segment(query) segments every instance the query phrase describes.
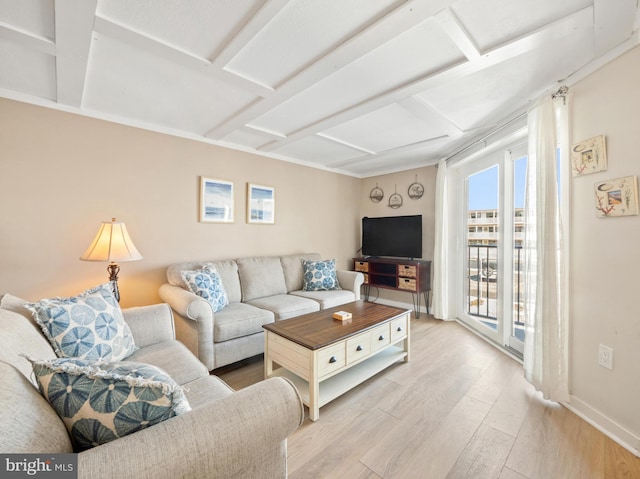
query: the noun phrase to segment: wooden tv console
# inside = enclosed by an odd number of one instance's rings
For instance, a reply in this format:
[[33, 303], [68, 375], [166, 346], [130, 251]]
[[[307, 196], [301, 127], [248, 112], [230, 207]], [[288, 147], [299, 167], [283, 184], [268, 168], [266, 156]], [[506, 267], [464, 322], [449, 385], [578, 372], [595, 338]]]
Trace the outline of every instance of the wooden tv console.
[[371, 287], [375, 287], [412, 293], [412, 299], [415, 310], [416, 318], [420, 317], [421, 293], [424, 297], [427, 315], [429, 311], [429, 293], [431, 289], [431, 261], [416, 260], [397, 258], [353, 257], [355, 271], [361, 272], [365, 275], [364, 288], [365, 301], [369, 299]]

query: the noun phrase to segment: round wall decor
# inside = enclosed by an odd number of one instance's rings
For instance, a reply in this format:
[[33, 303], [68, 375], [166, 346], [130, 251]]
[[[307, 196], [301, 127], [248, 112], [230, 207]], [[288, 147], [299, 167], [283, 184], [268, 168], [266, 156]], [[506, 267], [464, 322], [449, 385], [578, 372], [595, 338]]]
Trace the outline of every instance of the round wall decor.
[[384, 193], [382, 189], [378, 187], [377, 183], [376, 187], [372, 189], [369, 196], [371, 201], [375, 203], [376, 203], [380, 202], [383, 198], [384, 197]]
[[401, 195], [397, 193], [397, 188], [395, 193], [394, 191], [394, 194], [390, 195], [388, 205], [391, 208], [396, 209], [402, 206], [403, 202], [403, 199]]
[[408, 196], [413, 199], [418, 199], [422, 197], [424, 193], [424, 187], [420, 182], [419, 184], [417, 180], [417, 176], [416, 174], [416, 179], [414, 183], [411, 184], [408, 188]]

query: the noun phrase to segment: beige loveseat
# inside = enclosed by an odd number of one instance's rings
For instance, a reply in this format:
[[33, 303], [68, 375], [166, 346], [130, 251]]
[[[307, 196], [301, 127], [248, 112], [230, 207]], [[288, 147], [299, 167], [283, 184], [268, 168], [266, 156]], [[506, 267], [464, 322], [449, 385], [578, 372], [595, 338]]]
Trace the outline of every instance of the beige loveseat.
[[[108, 443], [78, 453], [78, 477], [95, 479], [110, 478], [282, 478], [286, 477], [286, 439], [301, 423], [304, 416], [302, 403], [295, 388], [284, 380], [270, 379], [236, 392], [215, 376], [210, 376], [206, 367], [182, 344], [176, 340], [171, 309], [166, 304], [124, 309], [125, 320], [132, 332], [138, 350], [124, 360], [151, 364], [163, 369], [179, 384], [183, 386], [192, 410]], [[0, 304], [0, 453], [62, 454], [74, 451], [65, 425], [39, 392], [34, 381], [30, 364], [21, 354], [40, 359], [55, 359], [54, 351], [23, 305], [24, 301], [6, 294]]]
[[167, 272], [168, 283], [161, 285], [159, 292], [162, 300], [171, 305], [175, 313], [177, 338], [182, 342], [211, 370], [264, 352], [263, 325], [285, 319], [351, 302], [360, 299], [360, 287], [364, 281], [363, 273], [344, 270], [336, 270], [340, 289], [325, 291], [303, 291], [303, 260], [319, 261], [323, 259], [319, 253], [309, 253], [280, 256], [247, 257], [233, 260], [211, 261], [220, 276], [229, 301], [228, 305], [215, 313], [207, 301], [186, 289], [180, 272], [201, 268], [205, 262], [189, 262], [172, 265]]

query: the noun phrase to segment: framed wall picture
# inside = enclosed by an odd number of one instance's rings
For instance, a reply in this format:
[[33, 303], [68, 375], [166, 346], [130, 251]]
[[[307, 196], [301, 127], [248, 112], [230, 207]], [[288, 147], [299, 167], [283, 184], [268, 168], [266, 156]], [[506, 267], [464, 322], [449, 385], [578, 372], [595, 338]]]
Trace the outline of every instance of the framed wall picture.
[[231, 182], [209, 178], [201, 177], [200, 190], [200, 222], [223, 223], [234, 223], [234, 184]]
[[262, 224], [275, 224], [275, 189], [272, 187], [247, 183], [247, 223]]
[[626, 177], [599, 182], [595, 184], [595, 203], [596, 213], [598, 217], [608, 217], [638, 215], [638, 207], [637, 176]]
[[606, 144], [604, 135], [600, 135], [580, 142], [572, 146], [571, 151], [571, 156], [572, 176], [576, 177], [582, 175], [607, 170]]

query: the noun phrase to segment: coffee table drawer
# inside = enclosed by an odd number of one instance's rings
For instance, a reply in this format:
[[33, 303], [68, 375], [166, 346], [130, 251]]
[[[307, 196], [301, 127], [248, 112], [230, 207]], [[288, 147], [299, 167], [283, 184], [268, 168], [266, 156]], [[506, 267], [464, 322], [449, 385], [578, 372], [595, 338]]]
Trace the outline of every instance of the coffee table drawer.
[[318, 369], [319, 379], [346, 365], [345, 342], [340, 342], [336, 344], [325, 348], [318, 351]]
[[406, 336], [407, 334], [408, 322], [407, 324], [408, 316], [406, 315], [402, 317], [392, 321], [390, 325], [391, 342], [394, 342]]
[[364, 333], [366, 334], [361, 334], [351, 339], [347, 340], [347, 364], [350, 364], [362, 358], [366, 357], [370, 354], [371, 348], [371, 338], [370, 333]]
[[384, 347], [390, 343], [390, 324], [388, 323], [381, 326], [375, 328], [371, 330], [370, 334], [371, 346], [371, 352], [373, 353], [379, 349]]

